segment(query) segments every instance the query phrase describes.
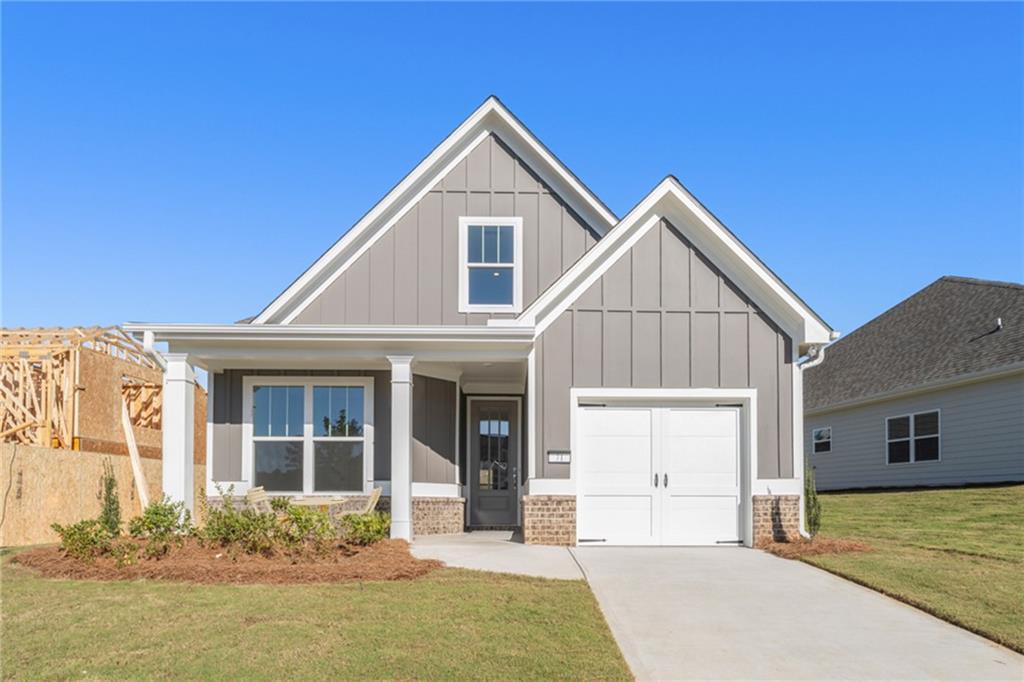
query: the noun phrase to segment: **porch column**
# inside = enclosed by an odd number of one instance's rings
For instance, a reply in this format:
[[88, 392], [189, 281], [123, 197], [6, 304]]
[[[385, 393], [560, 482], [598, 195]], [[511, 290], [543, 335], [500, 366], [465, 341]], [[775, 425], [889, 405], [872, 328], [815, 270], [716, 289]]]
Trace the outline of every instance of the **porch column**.
[[190, 512], [194, 512], [194, 464], [193, 459], [194, 431], [195, 374], [186, 353], [166, 353], [167, 366], [163, 376], [162, 416], [162, 492], [174, 501], [182, 501]]
[[412, 497], [411, 492], [412, 464], [411, 460], [412, 448], [412, 356], [388, 356], [392, 371], [391, 392], [391, 538], [412, 540]]

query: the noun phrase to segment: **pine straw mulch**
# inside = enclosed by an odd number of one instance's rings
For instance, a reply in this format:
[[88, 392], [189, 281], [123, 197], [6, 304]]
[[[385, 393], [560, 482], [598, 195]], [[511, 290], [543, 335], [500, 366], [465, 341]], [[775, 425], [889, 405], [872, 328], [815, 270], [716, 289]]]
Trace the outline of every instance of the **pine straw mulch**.
[[17, 554], [11, 561], [35, 570], [44, 577], [111, 581], [149, 579], [211, 584], [217, 583], [240, 584], [298, 584], [359, 581], [393, 581], [419, 578], [443, 566], [439, 561], [418, 559], [412, 556], [407, 542], [400, 540], [385, 540], [367, 547], [339, 546], [326, 554], [297, 557], [252, 555], [219, 547], [204, 547], [191, 538], [179, 547], [172, 547], [168, 554], [158, 559], [141, 558], [133, 565], [118, 567], [115, 558], [105, 556], [86, 561], [67, 556], [57, 546], [30, 550]]
[[865, 543], [852, 540], [829, 538], [818, 536], [810, 540], [802, 539], [790, 542], [771, 542], [758, 544], [758, 548], [781, 557], [791, 559], [800, 559], [804, 557], [815, 556], [827, 554], [835, 554], [870, 551], [872, 547]]

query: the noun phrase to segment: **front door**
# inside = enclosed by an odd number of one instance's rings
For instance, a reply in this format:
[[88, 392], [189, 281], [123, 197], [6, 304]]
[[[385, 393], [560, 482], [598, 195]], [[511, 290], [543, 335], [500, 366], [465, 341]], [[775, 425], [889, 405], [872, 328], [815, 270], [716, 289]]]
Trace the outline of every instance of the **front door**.
[[514, 400], [475, 400], [470, 400], [469, 444], [470, 526], [511, 526], [517, 524], [518, 495], [519, 429], [519, 402]]

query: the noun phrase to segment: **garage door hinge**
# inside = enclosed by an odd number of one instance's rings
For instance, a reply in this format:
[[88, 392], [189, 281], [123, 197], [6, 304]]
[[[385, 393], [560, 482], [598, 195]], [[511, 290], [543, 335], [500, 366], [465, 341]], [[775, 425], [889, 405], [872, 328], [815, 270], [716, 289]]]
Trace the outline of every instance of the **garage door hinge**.
[[598, 539], [590, 538], [579, 538], [578, 541], [579, 543], [594, 542], [606, 542], [606, 539], [602, 538]]
[[716, 541], [716, 544], [742, 544], [742, 540], [731, 540], [729, 541]]

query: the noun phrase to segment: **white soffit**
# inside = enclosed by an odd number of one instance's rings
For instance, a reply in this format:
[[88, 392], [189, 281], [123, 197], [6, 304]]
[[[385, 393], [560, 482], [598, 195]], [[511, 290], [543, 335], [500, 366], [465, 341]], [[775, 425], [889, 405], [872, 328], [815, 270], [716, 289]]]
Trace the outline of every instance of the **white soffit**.
[[310, 267], [291, 284], [253, 320], [252, 324], [289, 323], [429, 191], [479, 144], [491, 134], [495, 135], [518, 156], [588, 224], [602, 235], [618, 222], [617, 217], [495, 97], [491, 96], [479, 107]]

